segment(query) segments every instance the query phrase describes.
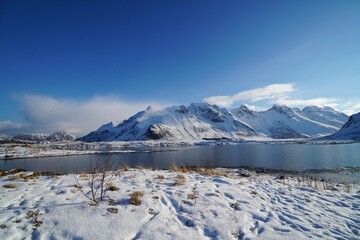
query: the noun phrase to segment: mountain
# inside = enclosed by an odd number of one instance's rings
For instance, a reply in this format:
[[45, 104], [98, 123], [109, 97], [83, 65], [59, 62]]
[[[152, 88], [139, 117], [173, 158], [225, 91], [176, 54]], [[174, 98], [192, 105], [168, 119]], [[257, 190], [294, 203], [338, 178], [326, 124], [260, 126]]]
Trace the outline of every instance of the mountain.
[[320, 122], [323, 123], [340, 128], [341, 128], [346, 121], [348, 121], [349, 117], [343, 113], [339, 112], [335, 110], [330, 107], [325, 107], [321, 108], [316, 106], [308, 106], [310, 107], [305, 107], [301, 112], [300, 114], [305, 117], [314, 121]]
[[182, 106], [173, 106], [160, 110], [156, 110], [150, 107], [144, 111], [139, 112], [133, 116], [117, 125], [106, 124], [102, 126], [97, 130], [92, 132], [85, 136], [78, 139], [78, 140], [90, 142], [101, 141], [116, 141], [160, 139], [173, 140], [190, 140], [213, 139], [241, 139], [245, 136], [252, 136], [256, 135], [255, 131], [250, 127], [234, 117], [227, 109], [205, 103], [193, 103], [188, 107]]
[[144, 111], [139, 112], [133, 116], [120, 123], [116, 122], [112, 122], [102, 125], [100, 128], [77, 140], [90, 142], [105, 141], [155, 140], [159, 139], [170, 140], [192, 140], [215, 139], [239, 139], [250, 138], [255, 136], [279, 139], [319, 137], [329, 135], [335, 133], [347, 120], [347, 116], [328, 107], [323, 108], [311, 107], [307, 107], [302, 110], [281, 105], [275, 105], [267, 111], [258, 112], [250, 110], [244, 105], [230, 111], [227, 109], [205, 103], [193, 103], [189, 106], [174, 106], [159, 110], [149, 107]]
[[55, 132], [57, 133], [49, 134], [19, 134], [13, 137], [12, 139], [17, 140], [33, 142], [38, 142], [36, 143], [42, 142], [46, 142], [46, 141], [50, 142], [69, 141], [73, 141], [77, 138], [75, 136], [69, 133], [65, 132]]
[[347, 116], [328, 107], [324, 108], [308, 107], [301, 110], [297, 108], [292, 108], [282, 105], [275, 105], [267, 111], [257, 112], [249, 110], [246, 106], [243, 105], [230, 111], [232, 114], [241, 121], [252, 127], [256, 132], [276, 139], [296, 138], [313, 137], [329, 135], [337, 131], [347, 119]]
[[325, 138], [323, 139], [336, 140], [360, 140], [360, 113], [358, 113], [353, 115], [352, 115], [347, 122], [343, 125], [341, 129], [332, 135]]

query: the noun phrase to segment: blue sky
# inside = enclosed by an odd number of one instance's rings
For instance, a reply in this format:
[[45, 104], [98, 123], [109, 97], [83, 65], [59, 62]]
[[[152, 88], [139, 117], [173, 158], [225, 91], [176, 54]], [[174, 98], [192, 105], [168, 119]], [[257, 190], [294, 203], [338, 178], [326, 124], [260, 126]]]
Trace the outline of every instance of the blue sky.
[[[101, 124], [113, 120], [121, 120], [151, 104], [161, 106], [206, 101], [231, 108], [245, 103], [254, 109], [264, 109], [276, 103], [300, 107], [307, 105], [329, 105], [348, 114], [360, 111], [360, 1], [335, 1], [329, 0], [301, 1], [163, 1], [0, 1], [0, 78], [1, 84], [0, 107], [0, 133], [10, 133], [22, 131], [47, 132], [54, 130], [68, 130], [80, 134], [96, 128]], [[266, 90], [268, 95], [260, 97], [256, 94]]]

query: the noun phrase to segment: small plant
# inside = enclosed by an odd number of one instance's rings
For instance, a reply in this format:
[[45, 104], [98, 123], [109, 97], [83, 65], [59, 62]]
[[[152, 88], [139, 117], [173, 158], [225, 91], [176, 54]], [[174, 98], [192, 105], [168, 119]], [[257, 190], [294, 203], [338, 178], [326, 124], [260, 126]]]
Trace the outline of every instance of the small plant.
[[187, 198], [191, 200], [196, 200], [194, 199], [198, 198], [196, 192], [191, 192], [193, 193], [189, 193], [187, 196]]
[[178, 175], [175, 181], [175, 185], [178, 186], [185, 185], [186, 181], [186, 179], [184, 175]]
[[166, 178], [162, 175], [157, 175], [156, 179], [163, 180]]
[[26, 213], [26, 219], [30, 219], [30, 221], [34, 226], [34, 228], [36, 228], [40, 227], [43, 222], [44, 221], [39, 220], [38, 218], [40, 214], [40, 211], [38, 210], [34, 211], [30, 210]]
[[148, 212], [150, 215], [154, 215], [156, 213], [154, 209], [150, 208], [149, 208]]
[[129, 165], [125, 164], [123, 168], [124, 171], [129, 171], [130, 169]]
[[140, 197], [143, 196], [143, 192], [139, 191], [134, 191], [131, 195], [130, 199], [130, 203], [136, 206], [142, 205], [141, 204], [141, 202]]
[[107, 208], [107, 210], [109, 213], [113, 213], [114, 214], [118, 213], [118, 209], [113, 207], [109, 208]]
[[133, 174], [127, 177], [128, 179], [132, 179], [136, 178], [136, 174]]
[[234, 202], [236, 203], [232, 203], [230, 206], [235, 210], [240, 210], [240, 206], [238, 202]]
[[107, 188], [107, 190], [112, 191], [117, 191], [120, 189], [116, 186], [115, 186], [113, 182], [109, 182]]
[[13, 184], [7, 184], [3, 185], [4, 188], [8, 188], [12, 189], [17, 188], [17, 185]]
[[39, 210], [34, 211], [30, 210], [26, 213], [26, 217], [24, 218], [28, 219], [36, 217], [38, 217], [39, 213], [40, 214]]
[[142, 170], [140, 169], [144, 169], [144, 166], [142, 165], [137, 165], [136, 168], [137, 169]]

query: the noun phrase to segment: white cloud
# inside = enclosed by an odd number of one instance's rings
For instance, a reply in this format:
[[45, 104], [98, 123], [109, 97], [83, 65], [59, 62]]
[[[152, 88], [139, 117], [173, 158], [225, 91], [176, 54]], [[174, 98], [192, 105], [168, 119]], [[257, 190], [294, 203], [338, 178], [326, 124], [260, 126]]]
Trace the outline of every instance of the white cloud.
[[22, 124], [13, 122], [11, 121], [1, 121], [0, 124], [0, 131], [18, 129], [22, 128], [23, 126]]
[[294, 84], [290, 83], [285, 84], [275, 84], [266, 86], [266, 87], [249, 90], [240, 92], [234, 95], [228, 96], [215, 96], [209, 97], [204, 99], [204, 101], [210, 104], [215, 104], [224, 107], [228, 107], [239, 101], [246, 101], [255, 102], [268, 99], [275, 99], [280, 97], [284, 97], [285, 95], [295, 91]]
[[350, 115], [360, 112], [360, 101], [349, 101], [340, 105], [340, 110], [342, 110], [345, 114]]
[[316, 106], [329, 106], [333, 108], [337, 108], [338, 104], [336, 103], [337, 99], [331, 98], [323, 98], [303, 99], [291, 99], [287, 97], [282, 97], [275, 100], [274, 103], [279, 104], [286, 105], [290, 107], [295, 107]]
[[96, 129], [101, 125], [110, 121], [117, 120], [122, 120], [129, 117], [137, 112], [145, 109], [150, 105], [154, 105], [159, 107], [162, 105], [155, 103], [133, 102], [124, 101], [115, 96], [98, 96], [82, 101], [71, 99], [57, 99], [52, 97], [39, 95], [26, 95], [22, 97], [23, 109], [23, 113], [24, 117], [32, 127], [34, 131], [41, 132], [68, 131], [79, 136], [86, 134], [91, 131]]
[[[204, 99], [204, 101], [211, 104], [215, 104], [224, 107], [230, 107], [235, 104], [242, 104], [246, 105], [250, 109], [257, 111], [260, 111], [271, 106], [273, 104], [277, 104], [286, 105], [290, 107], [294, 107], [319, 106], [329, 106], [337, 110], [345, 113], [349, 115], [360, 112], [360, 101], [353, 101], [343, 102], [345, 101], [340, 99], [334, 98], [315, 98], [305, 99], [297, 98], [293, 96], [295, 92], [299, 92], [295, 87], [293, 83], [288, 83], [284, 84], [274, 84], [259, 88], [240, 92], [234, 95], [224, 96], [215, 96], [209, 97]], [[266, 100], [264, 105], [264, 101], [259, 105], [250, 104], [252, 103], [262, 101]]]
[[262, 107], [254, 105], [244, 104], [247, 108], [253, 111], [264, 111], [267, 109], [264, 107]]

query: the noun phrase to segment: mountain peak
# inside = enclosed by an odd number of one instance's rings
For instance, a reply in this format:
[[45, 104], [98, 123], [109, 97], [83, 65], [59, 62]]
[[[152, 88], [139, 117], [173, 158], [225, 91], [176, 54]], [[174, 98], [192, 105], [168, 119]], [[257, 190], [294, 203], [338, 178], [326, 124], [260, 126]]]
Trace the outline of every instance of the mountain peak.
[[285, 105], [275, 104], [268, 110], [273, 110], [278, 112], [281, 113], [287, 113], [285, 114], [291, 113], [293, 112], [291, 108]]
[[253, 111], [249, 109], [246, 105], [239, 105], [241, 106], [232, 110], [231, 109], [231, 113], [232, 113], [237, 116], [239, 117], [248, 116], [254, 116], [254, 115]]

